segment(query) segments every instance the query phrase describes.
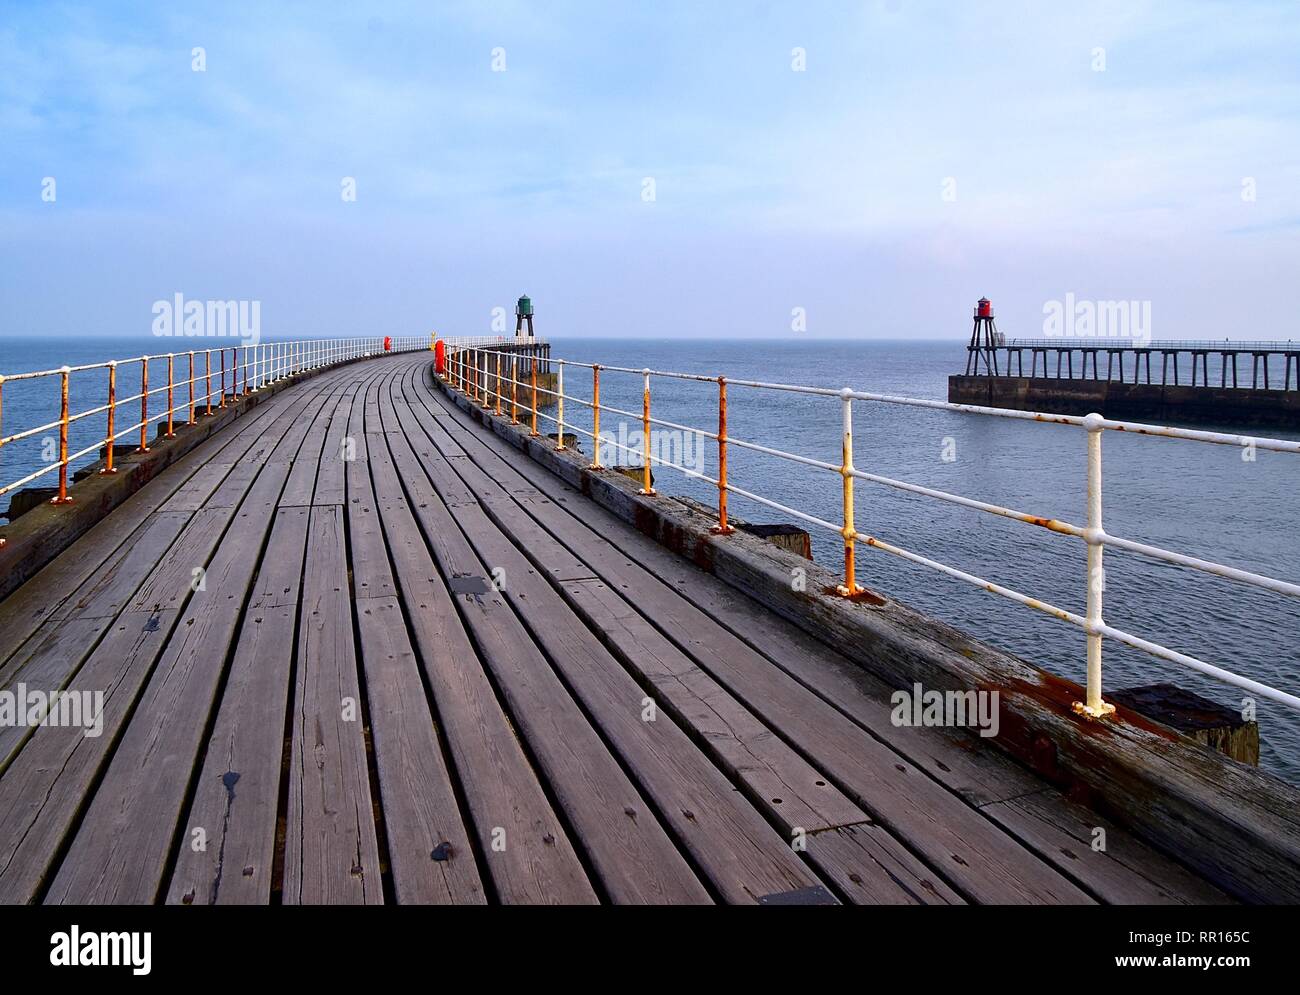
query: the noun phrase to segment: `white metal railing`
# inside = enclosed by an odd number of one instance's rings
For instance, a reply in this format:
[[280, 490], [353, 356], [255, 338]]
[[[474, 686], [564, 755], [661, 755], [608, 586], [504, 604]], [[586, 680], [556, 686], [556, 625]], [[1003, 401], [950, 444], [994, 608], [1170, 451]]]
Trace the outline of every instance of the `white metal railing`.
[[[17, 479], [0, 484], [0, 497], [51, 473], [58, 472], [58, 492], [51, 503], [62, 504], [72, 500], [68, 493], [68, 471], [72, 463], [104, 448], [103, 474], [116, 473], [114, 442], [138, 434], [137, 453], [149, 452], [149, 431], [152, 424], [164, 425], [163, 438], [174, 438], [178, 411], [184, 424], [192, 425], [237, 399], [304, 372], [385, 353], [432, 349], [432, 337], [364, 337], [276, 341], [137, 357], [0, 376], [0, 450], [22, 440], [58, 433], [58, 456]], [[5, 435], [3, 424], [4, 385], [58, 377], [60, 384], [59, 414], [51, 420]], [[74, 413], [69, 410], [73, 376], [91, 371], [105, 371], [104, 403]], [[104, 416], [105, 430], [91, 445], [69, 452], [69, 431], [72, 426], [94, 416]], [[124, 368], [138, 366], [139, 391], [124, 397], [118, 396], [118, 380]], [[455, 347], [501, 344], [501, 337], [447, 339]], [[118, 425], [119, 408], [139, 402], [139, 419], [126, 426]], [[150, 366], [166, 362], [166, 383], [150, 387]], [[160, 406], [150, 401], [165, 394]]]
[[1290, 340], [1250, 341], [1218, 340], [1153, 340], [1143, 341], [1130, 337], [1075, 338], [1062, 336], [1054, 338], [1011, 338], [994, 344], [997, 348], [1010, 349], [1089, 350], [1144, 350], [1178, 352], [1196, 351], [1249, 352], [1272, 352], [1276, 353], [1300, 351], [1300, 343], [1294, 343]]
[[[1108, 638], [1300, 711], [1299, 697], [1109, 625], [1103, 620], [1104, 550], [1109, 547], [1218, 576], [1290, 597], [1300, 597], [1300, 585], [1107, 533], [1102, 518], [1102, 437], [1108, 431], [1300, 455], [1300, 442], [1153, 425], [1104, 418], [1098, 414], [1076, 416], [1003, 409], [844, 389], [823, 388], [648, 369], [637, 369], [547, 358], [557, 378], [554, 391], [537, 385], [537, 359], [533, 360], [527, 381], [519, 380], [519, 355], [498, 350], [473, 348], [453, 350], [444, 375], [450, 385], [501, 415], [508, 404], [512, 422], [518, 424], [519, 388], [530, 391], [531, 434], [536, 435], [539, 416], [557, 425], [557, 448], [563, 448], [566, 429], [593, 439], [595, 452], [592, 468], [600, 469], [601, 445], [639, 457], [643, 470], [643, 494], [652, 495], [651, 464], [667, 467], [717, 487], [720, 534], [728, 534], [727, 494], [736, 494], [842, 536], [844, 547], [844, 578], [838, 592], [850, 598], [862, 591], [855, 579], [855, 544], [860, 542], [1076, 626], [1085, 632], [1087, 643], [1086, 700], [1075, 705], [1079, 713], [1098, 719], [1114, 710], [1102, 697], [1102, 640]], [[1005, 418], [1080, 429], [1086, 434], [1087, 510], [1084, 526], [1033, 514], [858, 469], [853, 460], [852, 414], [854, 401], [936, 409], [974, 416]], [[1085, 542], [1088, 575], [1084, 615], [1073, 612], [904, 548], [857, 529], [854, 522], [854, 481], [863, 480], [1041, 528]], [[836, 464], [730, 436], [727, 430], [727, 387], [820, 396], [840, 401], [842, 460]], [[728, 479], [727, 446], [735, 446], [842, 476], [842, 522], [831, 522], [736, 485]], [[718, 388], [718, 427], [716, 432], [651, 416], [651, 388], [654, 377], [713, 384]], [[718, 478], [651, 454], [651, 426], [693, 432], [717, 444]], [[600, 373], [632, 374], [642, 379], [643, 403], [640, 413], [600, 404]], [[600, 416], [602, 411], [640, 420], [643, 428], [640, 450], [600, 435]], [[593, 394], [587, 399], [564, 392], [565, 369], [590, 370]], [[592, 409], [592, 432], [564, 420], [565, 401]], [[541, 413], [539, 398], [544, 395], [556, 404], [556, 416]]]

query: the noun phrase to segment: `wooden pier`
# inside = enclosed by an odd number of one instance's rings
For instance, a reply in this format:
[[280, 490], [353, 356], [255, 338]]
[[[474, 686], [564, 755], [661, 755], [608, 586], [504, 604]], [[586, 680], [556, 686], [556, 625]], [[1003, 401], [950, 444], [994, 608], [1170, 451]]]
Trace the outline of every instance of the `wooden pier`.
[[889, 683], [612, 514], [465, 411], [434, 383], [429, 353], [409, 353], [331, 367], [249, 407], [144, 484], [0, 604], [0, 689], [104, 691], [101, 734], [62, 725], [0, 727], [0, 901], [11, 903], [1098, 903], [1221, 903], [1260, 892], [1222, 876], [1213, 883], [1180, 853], [1162, 853], [967, 729], [893, 725]]

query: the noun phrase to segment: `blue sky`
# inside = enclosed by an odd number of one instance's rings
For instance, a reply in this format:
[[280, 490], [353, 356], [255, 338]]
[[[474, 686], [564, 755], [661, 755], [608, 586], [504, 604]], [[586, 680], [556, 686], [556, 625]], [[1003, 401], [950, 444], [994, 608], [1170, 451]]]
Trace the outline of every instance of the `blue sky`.
[[[493, 311], [526, 290], [537, 301], [539, 333], [557, 335], [964, 337], [974, 299], [992, 296], [1007, 334], [1039, 335], [1048, 300], [1150, 300], [1155, 338], [1298, 337], [1296, 279], [1300, 250], [1300, 3], [923, 3], [901, 0], [715, 3], [137, 4], [0, 3], [0, 334], [148, 334], [153, 302], [173, 297], [261, 300], [264, 334], [486, 333]], [[791, 332], [791, 309], [805, 309], [807, 333]], [[356, 201], [342, 199], [343, 178], [356, 178]], [[193, 72], [193, 48], [205, 49], [206, 71]], [[44, 178], [54, 177], [56, 200], [42, 200]], [[494, 50], [504, 50], [505, 71], [493, 71]]]

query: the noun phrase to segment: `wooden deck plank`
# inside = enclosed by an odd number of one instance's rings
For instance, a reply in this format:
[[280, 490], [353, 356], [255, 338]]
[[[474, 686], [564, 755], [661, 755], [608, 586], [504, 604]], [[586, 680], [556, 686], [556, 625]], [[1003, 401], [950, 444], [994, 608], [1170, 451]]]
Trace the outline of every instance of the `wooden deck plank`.
[[243, 618], [226, 686], [185, 825], [208, 827], [208, 846], [203, 850], [181, 846], [170, 882], [166, 901], [181, 904], [265, 904], [270, 900], [285, 726], [291, 678], [302, 567], [307, 533], [308, 508], [285, 508], [276, 513], [248, 609]]
[[[103, 641], [95, 647], [72, 683], [72, 690], [104, 690], [103, 730], [99, 737], [84, 737], [81, 730], [55, 727], [39, 727], [0, 780], [0, 859], [0, 901], [31, 901], [38, 897], [68, 832], [74, 827], [87, 797], [109, 760], [180, 615], [175, 609], [152, 613], [120, 612]], [[146, 522], [151, 516], [184, 520], [186, 515], [154, 516], [167, 493], [173, 493], [193, 469], [180, 461], [157, 478], [176, 472], [165, 493], [147, 494], [144, 489], [118, 510], [133, 510], [138, 500], [144, 516], [123, 516], [124, 520]], [[209, 438], [190, 455], [213, 455], [228, 451], [236, 435]], [[291, 406], [291, 399], [273, 398], [251, 424], [269, 426], [280, 408]], [[100, 614], [93, 599], [74, 607], [89, 609], [88, 621], [99, 622]], [[129, 553], [141, 547], [134, 534], [115, 551]], [[106, 594], [108, 601], [121, 608], [122, 596]], [[57, 574], [67, 575], [59, 559], [52, 566]], [[74, 546], [63, 557], [77, 556], [79, 549]]]
[[[223, 537], [214, 535], [212, 557], [197, 561], [206, 564], [205, 582], [195, 590], [185, 587], [187, 595], [159, 602], [162, 611], [184, 610], [184, 620], [170, 637], [140, 702], [49, 890], [47, 903], [143, 903], [157, 900], [173, 841], [225, 665], [269, 521], [262, 519]], [[268, 465], [254, 483], [249, 493], [277, 491], [284, 485], [284, 469]], [[209, 827], [194, 827], [182, 845], [205, 845]], [[199, 512], [206, 519], [227, 513], [228, 508]], [[141, 608], [123, 614], [144, 613]]]
[[309, 520], [298, 642], [283, 891], [285, 904], [378, 904], [383, 900], [378, 851], [366, 758], [362, 712], [347, 571], [347, 556], [342, 509], [336, 506], [313, 507]]
[[400, 903], [486, 903], [486, 894], [475, 859], [469, 827], [465, 824], [428, 702], [391, 569], [367, 463], [348, 459], [343, 443], [353, 409], [364, 409], [365, 389], [374, 379], [352, 394], [349, 406], [336, 409], [324, 444], [338, 452], [330, 461], [346, 474], [346, 492], [339, 492], [340, 501], [346, 500], [353, 593], [388, 855], [394, 894]]
[[[638, 781], [721, 895], [733, 901], [756, 901], [759, 897], [819, 884], [786, 844], [667, 716], [650, 723], [642, 718], [644, 692], [560, 601], [546, 599], [550, 587], [529, 585], [529, 564], [507, 541], [493, 549], [494, 559], [482, 561], [471, 545], [499, 535], [475, 502], [466, 501], [453, 515], [424, 471], [437, 460], [421, 464], [402, 436], [388, 434], [393, 458], [445, 574], [481, 585], [481, 593], [462, 595], [468, 623], [487, 652], [514, 716], [547, 769], [556, 792], [565, 798], [564, 777], [572, 777], [573, 762], [607, 754], [606, 748], [534, 643], [534, 636], [546, 645], [551, 658], [636, 775]], [[569, 789], [565, 804], [574, 820], [605, 809], [631, 812], [626, 821], [649, 829], [649, 810], [614, 764], [606, 775], [602, 796], [628, 799], [620, 806]], [[530, 636], [508, 604], [527, 591], [529, 611], [537, 614], [538, 624]], [[629, 827], [594, 825], [582, 835], [595, 862], [600, 832], [619, 838]], [[628, 873], [630, 854], [617, 852], [601, 876], [608, 882]], [[503, 591], [493, 591], [485, 564], [506, 570]], [[584, 788], [596, 783], [589, 771]]]
[[1074, 876], [1084, 881], [1107, 903], [1145, 905], [1232, 904], [1231, 899], [1220, 890], [1139, 841], [1094, 812], [1061, 798], [1052, 788], [1046, 788], [1039, 792], [985, 806], [987, 814]]
[[395, 896], [399, 902], [423, 904], [484, 904], [487, 898], [474, 859], [470, 834], [461, 815], [452, 783], [424, 697], [424, 690], [397, 597], [379, 597], [357, 602], [358, 623], [388, 852]]
[[503, 710], [406, 501], [397, 474], [386, 453], [369, 452], [381, 519], [420, 661], [434, 698], [436, 717], [443, 729], [470, 811], [479, 849], [484, 855], [497, 900], [507, 903], [594, 903], [597, 898], [564, 827], [546, 795], [513, 726]]
[[[0, 903], [30, 903], [38, 899], [68, 833], [72, 830], [87, 794], [114, 755], [120, 733], [177, 620], [179, 614], [174, 610], [151, 615], [124, 612], [85, 664], [73, 689], [104, 692], [102, 733], [88, 738], [82, 729], [59, 726], [39, 727], [0, 778]], [[128, 805], [128, 799], [119, 798], [119, 805]]]

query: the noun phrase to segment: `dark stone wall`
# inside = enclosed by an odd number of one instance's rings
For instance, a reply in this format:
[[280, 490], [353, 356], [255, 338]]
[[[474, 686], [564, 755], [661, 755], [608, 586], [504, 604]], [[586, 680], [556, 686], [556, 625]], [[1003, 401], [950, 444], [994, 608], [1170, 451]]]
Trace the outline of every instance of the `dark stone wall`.
[[1149, 422], [1300, 429], [1300, 391], [1161, 385], [1100, 380], [950, 375], [948, 401], [1022, 410], [1084, 415], [1095, 411], [1109, 418]]

